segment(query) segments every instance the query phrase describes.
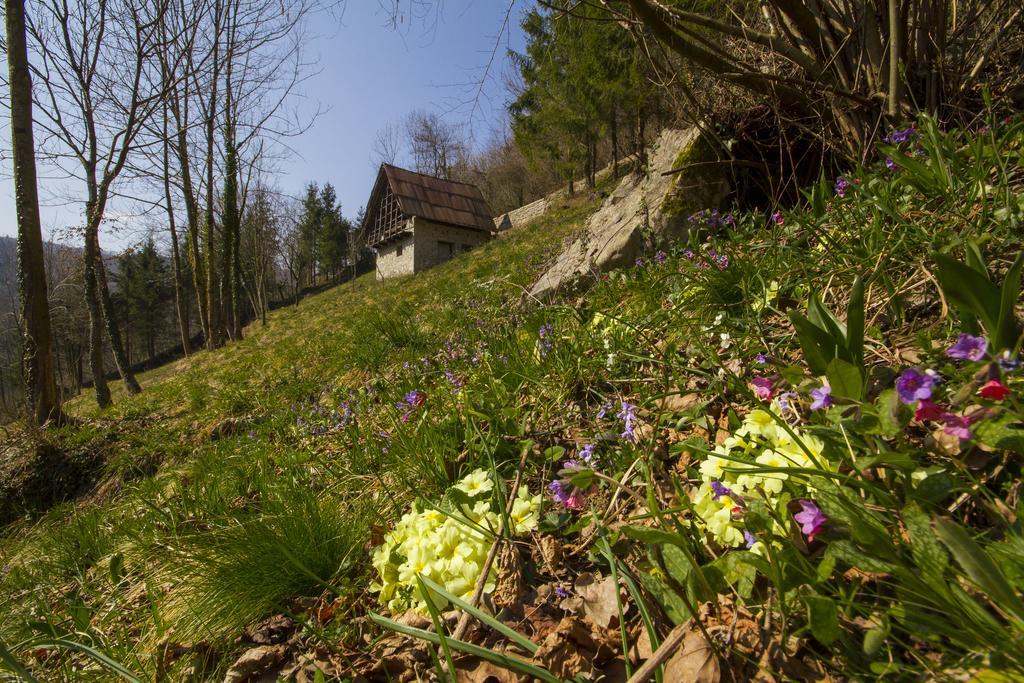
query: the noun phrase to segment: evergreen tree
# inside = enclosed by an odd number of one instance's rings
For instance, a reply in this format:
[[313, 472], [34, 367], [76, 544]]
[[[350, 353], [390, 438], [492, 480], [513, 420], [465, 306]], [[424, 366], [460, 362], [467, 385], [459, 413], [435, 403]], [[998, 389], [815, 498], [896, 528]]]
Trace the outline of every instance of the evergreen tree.
[[321, 203], [320, 192], [317, 184], [311, 182], [307, 187], [297, 228], [298, 236], [298, 248], [296, 270], [301, 278], [305, 279], [309, 285], [315, 285], [320, 255], [320, 243]]
[[348, 253], [348, 238], [351, 227], [348, 221], [343, 217], [340, 206], [337, 202], [335, 190], [330, 183], [326, 183], [320, 193], [320, 226], [319, 243], [320, 247], [319, 258], [321, 270], [333, 277], [339, 274], [347, 259]]
[[149, 239], [140, 251], [127, 251], [119, 257], [119, 266], [116, 280], [118, 295], [123, 303], [122, 316], [127, 325], [126, 340], [130, 346], [133, 333], [144, 342], [147, 358], [152, 358], [156, 353], [156, 341], [163, 329], [167, 319], [169, 296], [167, 264], [157, 251], [153, 240]]

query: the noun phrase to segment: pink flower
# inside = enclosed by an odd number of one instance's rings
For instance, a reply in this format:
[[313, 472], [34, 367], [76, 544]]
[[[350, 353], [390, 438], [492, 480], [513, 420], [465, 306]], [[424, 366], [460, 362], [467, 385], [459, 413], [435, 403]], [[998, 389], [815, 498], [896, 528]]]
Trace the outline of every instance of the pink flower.
[[971, 438], [971, 433], [969, 428], [972, 421], [971, 416], [962, 416], [949, 413], [944, 413], [939, 418], [944, 424], [944, 432], [948, 435], [964, 440]]
[[761, 400], [770, 400], [773, 395], [773, 385], [770, 378], [757, 376], [752, 379], [751, 383], [756, 397]]
[[997, 379], [993, 379], [988, 382], [979, 389], [978, 393], [981, 397], [997, 401], [1001, 401], [1007, 397], [1011, 392], [1009, 388], [1004, 385]]
[[922, 422], [939, 420], [944, 411], [943, 407], [929, 399], [921, 399], [918, 403], [915, 413], [915, 419]]

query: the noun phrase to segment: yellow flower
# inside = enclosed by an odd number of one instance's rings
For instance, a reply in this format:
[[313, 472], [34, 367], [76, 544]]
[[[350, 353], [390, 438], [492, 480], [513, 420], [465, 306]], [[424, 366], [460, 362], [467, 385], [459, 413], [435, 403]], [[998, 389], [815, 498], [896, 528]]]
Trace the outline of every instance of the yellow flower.
[[482, 469], [478, 469], [465, 477], [461, 481], [455, 488], [459, 489], [471, 497], [483, 494], [492, 490], [494, 485], [493, 481], [490, 477], [489, 473]]

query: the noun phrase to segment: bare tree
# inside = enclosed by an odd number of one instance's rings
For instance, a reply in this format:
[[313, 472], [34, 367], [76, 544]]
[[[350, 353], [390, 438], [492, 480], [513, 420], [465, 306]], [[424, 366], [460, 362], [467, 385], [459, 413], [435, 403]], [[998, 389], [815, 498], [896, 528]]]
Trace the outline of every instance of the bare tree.
[[125, 168], [140, 132], [162, 103], [163, 85], [159, 64], [162, 20], [167, 7], [167, 0], [139, 4], [128, 0], [104, 0], [98, 3], [87, 0], [43, 0], [38, 4], [39, 16], [30, 23], [30, 34], [42, 63], [36, 68], [42, 86], [36, 101], [43, 115], [41, 124], [57, 165], [86, 186], [84, 238], [85, 297], [90, 316], [90, 363], [99, 405], [108, 406], [111, 396], [104, 380], [102, 353], [102, 329], [104, 324], [117, 367], [130, 394], [140, 391], [125, 354], [113, 307], [99, 243], [99, 230], [112, 195], [112, 187]]
[[405, 131], [416, 171], [442, 178], [449, 179], [453, 168], [458, 160], [465, 155], [467, 146], [463, 138], [461, 129], [457, 126], [446, 122], [438, 114], [419, 111], [409, 113], [405, 123]]
[[25, 0], [5, 0], [7, 53], [11, 102], [11, 123], [13, 170], [18, 221], [17, 268], [23, 338], [22, 365], [30, 418], [38, 425], [61, 418], [60, 400], [55, 379], [49, 307], [38, 201], [32, 114], [32, 88], [26, 43]]
[[372, 153], [372, 160], [375, 167], [382, 163], [395, 164], [399, 158], [403, 145], [403, 136], [401, 128], [392, 123], [388, 123], [376, 133]]

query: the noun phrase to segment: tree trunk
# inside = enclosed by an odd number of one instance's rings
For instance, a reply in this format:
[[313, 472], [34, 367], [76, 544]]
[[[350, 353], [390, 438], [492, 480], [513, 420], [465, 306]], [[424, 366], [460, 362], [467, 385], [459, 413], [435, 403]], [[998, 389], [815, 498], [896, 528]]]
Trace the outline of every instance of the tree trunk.
[[83, 256], [85, 301], [89, 316], [89, 350], [90, 366], [97, 403], [102, 410], [111, 404], [111, 394], [106, 381], [103, 360], [102, 337], [102, 319], [97, 288], [95, 266], [97, 260], [98, 240], [87, 228], [85, 238]]
[[191, 347], [188, 314], [186, 306], [181, 268], [180, 255], [170, 184], [169, 145], [167, 125], [167, 110], [165, 106], [164, 113], [163, 140], [163, 180], [165, 199], [171, 242], [172, 268], [176, 310], [183, 352], [186, 357], [191, 353]]
[[22, 361], [22, 370], [30, 416], [35, 425], [61, 419], [60, 399], [54, 376], [53, 347], [38, 201], [32, 121], [32, 91], [25, 36], [25, 13], [24, 0], [6, 0], [5, 7], [10, 96], [12, 153], [18, 223], [17, 268], [24, 342]]
[[619, 174], [619, 152], [617, 112], [613, 109], [611, 116], [610, 126], [613, 159], [612, 174], [612, 178], [618, 178]]
[[113, 304], [107, 281], [106, 273], [98, 243], [98, 230], [99, 216], [94, 217], [95, 225], [92, 229], [96, 245], [96, 258], [94, 275], [98, 289], [102, 313], [116, 366], [129, 394], [133, 395], [141, 392], [141, 388], [133, 373], [121, 339]]

